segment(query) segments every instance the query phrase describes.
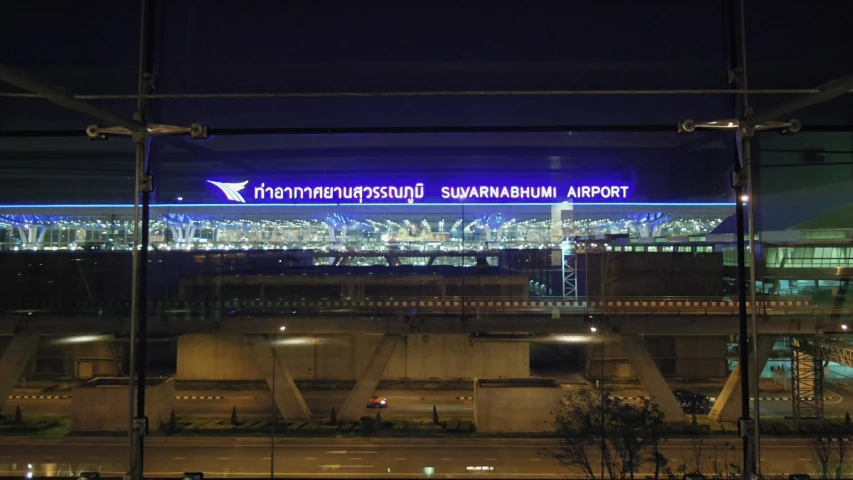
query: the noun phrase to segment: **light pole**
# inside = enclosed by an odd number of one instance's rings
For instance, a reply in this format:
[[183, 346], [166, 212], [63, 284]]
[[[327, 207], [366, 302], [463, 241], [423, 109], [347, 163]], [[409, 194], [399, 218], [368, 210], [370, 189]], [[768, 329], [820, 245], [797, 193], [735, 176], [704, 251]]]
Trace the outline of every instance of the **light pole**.
[[278, 334], [282, 333], [286, 330], [286, 326], [280, 326], [278, 330], [274, 332], [272, 342], [272, 370], [271, 393], [271, 409], [272, 423], [271, 432], [270, 455], [270, 478], [274, 478], [275, 474], [274, 470], [275, 466], [275, 443], [277, 416], [275, 396], [276, 367], [277, 359], [277, 354]]

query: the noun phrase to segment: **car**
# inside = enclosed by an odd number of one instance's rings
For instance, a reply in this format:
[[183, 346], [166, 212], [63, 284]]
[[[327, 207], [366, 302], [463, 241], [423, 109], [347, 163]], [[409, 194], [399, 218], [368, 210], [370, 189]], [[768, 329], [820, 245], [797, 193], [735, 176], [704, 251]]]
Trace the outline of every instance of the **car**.
[[708, 396], [687, 390], [680, 389], [673, 392], [685, 413], [693, 413], [702, 414], [710, 412], [710, 399]]
[[385, 408], [388, 406], [387, 399], [375, 396], [371, 396], [368, 403], [367, 408]]

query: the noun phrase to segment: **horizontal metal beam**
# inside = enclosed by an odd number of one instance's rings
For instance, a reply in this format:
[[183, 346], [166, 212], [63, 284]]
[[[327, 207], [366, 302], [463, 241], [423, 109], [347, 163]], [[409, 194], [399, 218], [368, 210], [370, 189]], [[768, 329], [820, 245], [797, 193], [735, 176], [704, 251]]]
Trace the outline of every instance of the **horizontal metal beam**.
[[75, 98], [63, 89], [45, 82], [4, 64], [0, 63], [0, 80], [38, 95], [60, 106], [84, 113], [109, 124], [121, 126], [135, 132], [141, 132], [147, 130], [143, 124], [134, 120], [124, 118], [107, 110], [95, 106], [82, 100]]

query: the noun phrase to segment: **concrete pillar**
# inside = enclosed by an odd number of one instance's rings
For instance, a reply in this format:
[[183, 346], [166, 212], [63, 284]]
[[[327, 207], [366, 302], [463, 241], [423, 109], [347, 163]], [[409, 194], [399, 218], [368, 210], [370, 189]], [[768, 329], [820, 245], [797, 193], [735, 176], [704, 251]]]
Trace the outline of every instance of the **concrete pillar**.
[[562, 241], [564, 234], [562, 227], [563, 213], [564, 211], [573, 212], [573, 203], [569, 201], [566, 202], [556, 203], [551, 206], [551, 226], [549, 234], [549, 240], [554, 243], [558, 243]]
[[400, 336], [384, 335], [376, 347], [370, 360], [363, 374], [357, 379], [357, 383], [344, 402], [340, 410], [339, 418], [344, 421], [356, 421], [360, 419], [370, 397], [375, 391], [382, 376], [386, 369], [399, 342]]
[[40, 336], [40, 332], [26, 332], [15, 335], [10, 342], [0, 358], [0, 410], [1, 412], [12, 392], [16, 383], [30, 359], [35, 353], [38, 346]]
[[622, 346], [636, 374], [644, 388], [651, 398], [652, 402], [656, 403], [668, 421], [685, 421], [684, 411], [661, 374], [656, 364], [643, 343], [642, 339], [636, 335], [621, 335]]
[[[709, 415], [709, 419], [714, 421], [736, 422], [741, 416], [741, 365], [738, 364], [729, 376]], [[764, 335], [759, 337], [758, 344], [758, 365], [759, 371], [763, 371], [777, 338], [776, 335]], [[756, 366], [755, 358], [751, 354], [748, 365], [750, 378], [752, 380]]]
[[246, 338], [252, 347], [258, 366], [272, 393], [279, 411], [285, 421], [311, 420], [311, 414], [305, 401], [298, 389], [281, 355], [275, 355], [275, 368], [273, 368], [273, 347], [268, 337], [257, 335], [253, 335]]

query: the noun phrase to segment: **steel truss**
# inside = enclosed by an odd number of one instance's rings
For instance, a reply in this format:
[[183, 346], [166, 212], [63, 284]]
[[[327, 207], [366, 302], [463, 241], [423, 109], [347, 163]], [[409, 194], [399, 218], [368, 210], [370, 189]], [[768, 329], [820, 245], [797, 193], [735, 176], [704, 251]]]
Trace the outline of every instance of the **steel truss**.
[[567, 300], [578, 300], [577, 270], [577, 263], [576, 246], [574, 242], [566, 240], [561, 243], [562, 297]]
[[824, 385], [823, 352], [820, 339], [810, 339], [799, 337], [790, 337], [789, 344], [792, 351], [791, 362], [793, 418], [796, 423], [811, 422], [819, 422], [824, 420]]

